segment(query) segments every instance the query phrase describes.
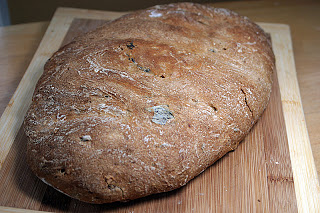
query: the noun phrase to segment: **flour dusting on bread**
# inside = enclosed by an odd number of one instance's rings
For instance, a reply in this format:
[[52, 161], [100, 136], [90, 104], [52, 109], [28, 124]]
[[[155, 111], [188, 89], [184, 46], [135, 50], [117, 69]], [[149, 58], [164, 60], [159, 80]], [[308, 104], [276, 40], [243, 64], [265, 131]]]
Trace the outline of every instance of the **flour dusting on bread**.
[[235, 149], [257, 121], [268, 104], [272, 82], [272, 75], [275, 65], [270, 39], [262, 29], [247, 18], [227, 9], [207, 7], [203, 5], [191, 3], [176, 3], [178, 4], [161, 5], [131, 13], [112, 21], [93, 31], [76, 38], [70, 43], [58, 50], [46, 63], [43, 74], [37, 83], [32, 102], [25, 119], [25, 130], [28, 140], [27, 149], [28, 163], [35, 174], [42, 180], [65, 194], [85, 202], [96, 203], [105, 203], [130, 200], [179, 188], [187, 183], [228, 152]]

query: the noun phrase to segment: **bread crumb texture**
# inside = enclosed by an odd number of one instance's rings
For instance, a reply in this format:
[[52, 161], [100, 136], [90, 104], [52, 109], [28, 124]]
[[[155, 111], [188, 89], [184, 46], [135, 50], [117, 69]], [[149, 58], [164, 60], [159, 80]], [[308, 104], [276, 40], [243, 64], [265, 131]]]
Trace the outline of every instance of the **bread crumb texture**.
[[28, 138], [27, 153], [29, 166], [39, 178], [71, 197], [90, 203], [106, 203], [131, 200], [152, 194], [169, 191], [183, 186], [230, 150], [234, 150], [261, 115], [268, 102], [271, 88], [274, 65], [274, 57], [269, 38], [262, 29], [247, 18], [226, 9], [208, 7], [192, 3], [179, 3], [157, 6], [126, 15], [80, 37], [58, 50], [46, 63], [43, 74], [37, 83], [32, 102], [25, 119], [25, 131]]

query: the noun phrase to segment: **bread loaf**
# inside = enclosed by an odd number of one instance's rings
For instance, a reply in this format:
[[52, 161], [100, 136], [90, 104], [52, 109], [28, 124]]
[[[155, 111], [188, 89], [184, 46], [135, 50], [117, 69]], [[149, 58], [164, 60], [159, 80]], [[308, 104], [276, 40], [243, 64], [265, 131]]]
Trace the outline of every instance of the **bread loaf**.
[[261, 28], [247, 18], [226, 9], [208, 7], [192, 3], [179, 3], [153, 7], [128, 14], [78, 38], [60, 49], [48, 60], [44, 68], [44, 72], [36, 86], [32, 102], [25, 119], [25, 130], [28, 140], [27, 149], [28, 163], [35, 174], [45, 182], [73, 198], [92, 203], [106, 203], [131, 200], [152, 194], [174, 190], [184, 185], [228, 152], [235, 149], [264, 111], [269, 99], [275, 62], [269, 38]]

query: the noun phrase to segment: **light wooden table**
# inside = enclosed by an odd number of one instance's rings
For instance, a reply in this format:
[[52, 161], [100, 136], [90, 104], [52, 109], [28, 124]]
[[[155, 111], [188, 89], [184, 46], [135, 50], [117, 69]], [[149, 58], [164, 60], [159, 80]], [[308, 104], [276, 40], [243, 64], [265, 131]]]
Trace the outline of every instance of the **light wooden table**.
[[[318, 174], [320, 174], [320, 67], [320, 2], [310, 1], [247, 1], [249, 2], [242, 1], [238, 2], [228, 2], [212, 4], [212, 6], [229, 8], [242, 14], [257, 22], [282, 23], [290, 25], [292, 37], [296, 67], [306, 122], [316, 165]], [[0, 115], [2, 114], [20, 81], [38, 46], [47, 28], [49, 22], [38, 22], [34, 23], [4, 27], [0, 27]]]

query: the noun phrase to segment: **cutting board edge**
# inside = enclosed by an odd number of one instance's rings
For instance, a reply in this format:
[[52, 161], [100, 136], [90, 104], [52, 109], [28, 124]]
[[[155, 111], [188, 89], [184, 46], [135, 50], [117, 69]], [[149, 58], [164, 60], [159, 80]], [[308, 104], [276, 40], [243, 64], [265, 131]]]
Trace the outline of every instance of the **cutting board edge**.
[[[295, 65], [290, 29], [289, 25], [280, 24], [276, 25], [277, 30], [271, 32], [274, 39], [272, 43], [277, 42], [277, 46], [283, 47], [274, 51], [276, 58], [276, 63], [281, 99], [289, 148], [289, 152], [291, 160], [294, 181], [297, 203], [299, 212], [317, 212], [320, 208], [320, 189], [318, 176], [312, 151], [307, 129], [300, 92]], [[264, 27], [270, 27], [268, 23]], [[284, 61], [288, 62], [285, 64], [282, 62]]]

